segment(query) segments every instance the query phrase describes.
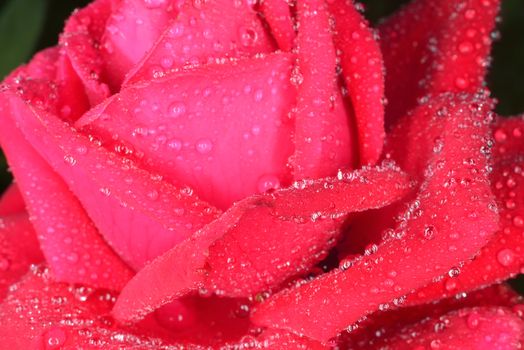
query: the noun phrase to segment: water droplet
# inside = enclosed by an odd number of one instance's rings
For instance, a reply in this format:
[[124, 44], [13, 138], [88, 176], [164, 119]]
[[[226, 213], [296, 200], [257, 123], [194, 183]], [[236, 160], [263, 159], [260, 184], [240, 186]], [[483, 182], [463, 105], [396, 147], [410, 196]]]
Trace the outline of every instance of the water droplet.
[[62, 328], [58, 327], [52, 327], [43, 334], [43, 338], [44, 346], [46, 350], [51, 350], [60, 349], [62, 345], [64, 345], [66, 341], [67, 337], [66, 332]]
[[269, 190], [278, 189], [280, 186], [280, 182], [277, 176], [269, 174], [268, 174], [261, 176], [258, 181], [257, 190], [258, 188], [259, 193], [263, 193], [269, 191]]
[[148, 192], [147, 195], [148, 198], [154, 201], [154, 200], [158, 199], [159, 195], [158, 191], [154, 190], [152, 190]]
[[184, 103], [179, 101], [175, 102], [173, 102], [168, 108], [168, 114], [170, 117], [177, 118], [185, 114], [186, 112], [186, 107]]
[[175, 22], [170, 28], [168, 34], [172, 37], [179, 37], [183, 35], [184, 31], [184, 26], [182, 23], [178, 22]]
[[252, 28], [250, 27], [240, 27], [238, 33], [240, 40], [240, 41], [242, 45], [247, 47], [252, 46], [254, 45], [258, 38], [257, 32]]
[[65, 163], [71, 166], [74, 166], [77, 162], [76, 160], [73, 156], [69, 155], [65, 155], [64, 158], [63, 157]]
[[507, 139], [507, 135], [504, 130], [500, 129], [497, 129], [494, 133], [494, 137], [496, 141], [501, 143], [506, 141]]
[[509, 266], [514, 262], [515, 258], [515, 253], [510, 249], [502, 249], [497, 255], [497, 261], [503, 266]]
[[460, 53], [466, 54], [472, 52], [474, 48], [472, 43], [467, 41], [459, 44], [458, 49]]
[[151, 9], [155, 9], [160, 7], [166, 4], [166, 0], [143, 0], [146, 7], [147, 8]]
[[82, 145], [81, 145], [76, 148], [76, 152], [80, 155], [84, 155], [88, 153], [88, 148], [86, 146]]
[[436, 233], [436, 230], [434, 226], [430, 225], [427, 225], [424, 230], [423, 235], [425, 239], [430, 240], [434, 238]]
[[453, 290], [457, 289], [457, 283], [456, 281], [452, 279], [447, 279], [444, 285], [445, 290], [449, 292], [453, 291]]
[[176, 151], [180, 151], [182, 148], [183, 144], [181, 140], [177, 139], [173, 139], [167, 143], [168, 147], [171, 149]]
[[519, 228], [524, 227], [524, 218], [522, 216], [518, 216], [518, 215], [514, 217], [512, 221], [514, 226]]
[[457, 277], [460, 273], [460, 269], [458, 267], [455, 267], [451, 268], [448, 272], [448, 276], [452, 278]]
[[468, 328], [473, 329], [477, 328], [480, 322], [480, 317], [475, 313], [471, 313], [467, 318], [467, 324]]
[[468, 80], [462, 77], [457, 77], [455, 80], [455, 86], [460, 89], [464, 89], [468, 88], [469, 84]]
[[0, 271], [6, 272], [5, 271], [9, 270], [9, 269], [11, 265], [10, 261], [5, 257], [0, 257]]
[[198, 152], [202, 154], [206, 154], [212, 151], [213, 147], [213, 143], [208, 139], [202, 139], [198, 141], [197, 142], [195, 146], [195, 147], [197, 151]]
[[106, 196], [110, 196], [111, 192], [111, 190], [110, 189], [106, 187], [103, 187], [99, 189], [100, 193], [101, 193]]

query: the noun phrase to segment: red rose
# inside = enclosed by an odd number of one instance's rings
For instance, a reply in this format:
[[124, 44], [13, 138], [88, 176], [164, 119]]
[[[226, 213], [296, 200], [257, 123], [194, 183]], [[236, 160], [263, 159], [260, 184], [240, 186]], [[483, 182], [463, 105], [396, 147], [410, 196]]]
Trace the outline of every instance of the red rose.
[[493, 104], [483, 86], [498, 0], [416, 0], [379, 26], [377, 36], [352, 1], [332, 0], [265, 1], [97, 0], [68, 19], [58, 46], [37, 54], [30, 63], [12, 72], [0, 89], [0, 141], [16, 180], [0, 200], [2, 247], [0, 316], [4, 322], [0, 335], [5, 349], [138, 348], [142, 349], [195, 348], [426, 348], [517, 349], [524, 333], [521, 298], [500, 283], [519, 272], [524, 261], [521, 232], [524, 221], [522, 165], [523, 118], [493, 118]]

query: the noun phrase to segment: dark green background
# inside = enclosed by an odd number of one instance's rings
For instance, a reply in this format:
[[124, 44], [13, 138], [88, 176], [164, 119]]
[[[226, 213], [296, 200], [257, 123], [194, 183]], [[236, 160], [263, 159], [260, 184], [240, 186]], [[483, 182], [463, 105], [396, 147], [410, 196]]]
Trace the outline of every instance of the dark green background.
[[[86, 5], [89, 0], [0, 0], [0, 77], [4, 76], [10, 71], [21, 63], [26, 62], [36, 51], [56, 44], [58, 36], [68, 15], [76, 8]], [[489, 87], [494, 95], [499, 101], [497, 108], [497, 112], [503, 115], [510, 115], [524, 112], [524, 0], [504, 0], [498, 28], [500, 39], [495, 43], [493, 51], [493, 61], [488, 80]], [[407, 0], [364, 0], [368, 17], [374, 22], [392, 12]], [[12, 178], [7, 170], [4, 158], [0, 154], [0, 190], [6, 187]], [[514, 282], [515, 286], [524, 290], [524, 283]]]

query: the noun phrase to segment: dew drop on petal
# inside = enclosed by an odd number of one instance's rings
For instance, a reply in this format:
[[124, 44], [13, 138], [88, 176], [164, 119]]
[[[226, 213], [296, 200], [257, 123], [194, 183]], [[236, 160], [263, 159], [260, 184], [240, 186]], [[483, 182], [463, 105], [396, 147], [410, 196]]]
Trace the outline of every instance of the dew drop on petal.
[[515, 253], [510, 249], [504, 249], [500, 251], [499, 251], [497, 255], [497, 261], [503, 266], [509, 266], [514, 262], [515, 258]]
[[65, 343], [67, 339], [66, 332], [62, 328], [58, 327], [52, 327], [46, 331], [43, 335], [43, 341], [45, 350], [53, 350], [60, 349]]
[[155, 9], [165, 5], [167, 0], [143, 0], [146, 7], [146, 8], [151, 9]]
[[280, 186], [280, 182], [277, 176], [269, 174], [267, 174], [261, 176], [258, 181], [258, 189], [259, 193], [263, 193], [268, 191], [271, 190], [278, 189]]
[[186, 112], [186, 106], [183, 102], [177, 101], [169, 105], [168, 110], [168, 114], [170, 117], [177, 118], [185, 114]]
[[213, 143], [208, 139], [202, 139], [198, 140], [195, 146], [195, 147], [197, 151], [198, 152], [202, 154], [206, 154], [211, 152], [213, 148]]
[[480, 322], [480, 320], [479, 316], [475, 313], [471, 313], [467, 318], [467, 324], [468, 328], [473, 329], [477, 328]]

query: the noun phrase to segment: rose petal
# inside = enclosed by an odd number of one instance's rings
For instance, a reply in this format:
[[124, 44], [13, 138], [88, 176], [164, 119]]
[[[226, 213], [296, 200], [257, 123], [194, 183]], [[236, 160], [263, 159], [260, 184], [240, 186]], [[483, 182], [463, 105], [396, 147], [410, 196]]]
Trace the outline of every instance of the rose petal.
[[[207, 258], [207, 248], [230, 228], [236, 225], [251, 203], [251, 198], [237, 203], [217, 219], [209, 224], [144, 267], [128, 284], [122, 291], [113, 310], [114, 317], [121, 321], [138, 321], [157, 308], [203, 287], [205, 277], [203, 268]], [[154, 285], [156, 288], [148, 289], [142, 288], [146, 285]]]
[[392, 337], [382, 340], [371, 349], [388, 349], [395, 350], [436, 348], [441, 349], [462, 349], [466, 350], [489, 349], [511, 350], [520, 348], [521, 343], [524, 332], [524, 322], [509, 310], [501, 307], [481, 308], [463, 309], [449, 313], [437, 319], [424, 320], [416, 324], [405, 327]]
[[133, 162], [125, 160], [105, 150], [61, 121], [53, 115], [32, 108], [10, 92], [3, 92], [3, 99], [8, 101], [8, 106], [4, 110], [4, 115], [15, 119], [25, 137], [30, 144], [51, 166], [62, 178], [76, 196], [100, 232], [117, 253], [121, 257], [135, 269], [142, 267], [145, 263], [173, 246], [216, 217], [218, 211], [199, 200], [187, 190], [174, 187], [161, 179], [135, 166]]
[[334, 41], [336, 49], [340, 51], [340, 62], [343, 75], [351, 102], [358, 132], [358, 139], [360, 159], [361, 164], [375, 164], [380, 157], [385, 137], [384, 126], [384, 65], [379, 45], [376, 40], [375, 36], [366, 20], [357, 10], [353, 3], [345, 1], [328, 1], [329, 9], [335, 20], [335, 30]]
[[22, 196], [16, 184], [12, 183], [0, 197], [0, 216], [5, 216], [18, 213], [25, 211], [25, 204]]
[[20, 67], [11, 73], [4, 81], [10, 88], [21, 93], [24, 100], [36, 107], [58, 115], [63, 119], [68, 121], [75, 120], [88, 109], [89, 103], [85, 94], [83, 85], [70, 63], [69, 59], [60, 51], [58, 47], [53, 47], [42, 51], [36, 54], [28, 64]]
[[249, 309], [251, 305], [250, 301], [246, 299], [238, 299], [214, 297], [210, 297], [188, 296], [166, 305], [159, 309], [154, 313], [155, 317], [163, 327], [167, 328], [178, 341], [193, 343], [208, 347], [223, 349], [225, 344], [229, 342], [235, 342], [251, 332], [252, 325], [249, 320]]
[[[325, 249], [334, 243], [328, 240], [337, 236], [336, 232], [330, 232], [338, 222], [330, 222], [329, 217], [336, 218], [347, 213], [385, 205], [402, 197], [410, 187], [404, 176], [398, 170], [380, 168], [358, 171], [336, 179], [322, 179], [303, 184], [293, 190], [281, 190], [272, 195], [250, 197], [236, 203], [219, 218], [144, 268], [123, 290], [114, 309], [114, 316], [120, 320], [131, 321], [139, 319], [160, 306], [193, 290], [204, 287], [211, 291], [230, 296], [246, 296], [263, 288], [272, 288], [298, 273], [308, 270], [326, 254]], [[286, 217], [291, 202], [296, 202], [298, 211], [293, 213], [301, 216]], [[154, 290], [144, 290], [143, 285], [157, 285]], [[335, 191], [325, 191], [331, 186]]]
[[446, 276], [443, 280], [421, 289], [415, 295], [408, 297], [408, 304], [419, 303], [440, 298], [444, 296], [451, 296], [487, 285], [505, 280], [521, 273], [524, 266], [524, 241], [522, 237], [524, 225], [524, 179], [522, 151], [524, 146], [524, 137], [521, 132], [524, 128], [524, 121], [522, 117], [506, 119], [499, 119], [493, 128], [493, 134], [495, 141], [493, 171], [491, 175], [492, 190], [499, 203], [501, 229], [495, 235], [487, 245], [483, 247], [478, 256], [462, 268], [459, 276]]
[[[70, 191], [65, 183], [36, 152], [27, 142], [8, 116], [9, 110], [5, 96], [1, 96], [2, 126], [0, 133], [0, 142], [13, 172], [22, 191], [43, 252], [55, 279], [63, 282], [82, 283], [99, 288], [120, 290], [132, 276], [132, 272], [115, 254], [102, 238], [78, 201]], [[68, 158], [64, 158], [62, 162], [71, 162], [73, 155]]]
[[[497, 214], [490, 208], [494, 205], [486, 173], [487, 163], [485, 152], [488, 136], [487, 111], [490, 106], [483, 96], [456, 96], [445, 94], [420, 107], [420, 118], [424, 119], [428, 130], [443, 123], [441, 139], [443, 144], [441, 151], [431, 156], [425, 170], [426, 177], [417, 197], [403, 217], [392, 237], [384, 241], [374, 254], [356, 259], [347, 270], [335, 270], [299, 287], [276, 294], [260, 306], [253, 316], [254, 323], [288, 330], [305, 335], [317, 340], [326, 341], [370, 311], [376, 310], [380, 304], [386, 303], [427, 283], [433, 278], [443, 274], [474, 254], [483, 246], [497, 228]], [[431, 104], [446, 105], [450, 114], [443, 118], [436, 114], [424, 114]]]
[[26, 213], [18, 213], [13, 215], [0, 217], [0, 301], [4, 299], [9, 287], [16, 282], [28, 271], [31, 264], [37, 264], [43, 261], [43, 257], [33, 228]]
[[[396, 120], [416, 105], [417, 99], [428, 94], [448, 91], [459, 92], [476, 92], [483, 84], [492, 40], [491, 35], [500, 4], [500, 0], [468, 0], [460, 3], [444, 0], [418, 0], [412, 2], [399, 12], [390, 18], [379, 27], [383, 55], [386, 68], [387, 125], [391, 126]], [[408, 67], [410, 74], [405, 74]]]
[[[290, 54], [273, 54], [257, 59], [246, 59], [220, 64], [214, 64], [170, 75], [164, 78], [126, 88], [99, 109], [85, 115], [76, 125], [81, 126], [88, 124], [87, 132], [100, 138], [112, 148], [124, 147], [141, 154], [141, 163], [150, 170], [164, 175], [166, 179], [173, 183], [192, 187], [200, 197], [221, 208], [227, 208], [234, 202], [255, 193], [278, 187], [280, 183], [289, 182], [287, 163], [292, 151], [292, 125], [287, 121], [288, 113], [295, 98], [295, 90], [289, 82], [291, 59]], [[119, 140], [116, 146], [114, 139]]]
[[524, 300], [522, 297], [506, 284], [496, 285], [469, 293], [464, 293], [460, 298], [454, 297], [443, 299], [433, 303], [419, 305], [408, 307], [398, 307], [403, 305], [400, 298], [397, 305], [391, 310], [378, 311], [365, 320], [352, 330], [341, 334], [338, 341], [339, 347], [346, 349], [367, 349], [382, 341], [382, 339], [393, 337], [407, 325], [418, 323], [428, 318], [436, 319], [454, 310], [481, 306], [502, 307], [512, 308], [517, 314]]
[[176, 20], [172, 21], [163, 31], [153, 46], [147, 53], [129, 73], [123, 85], [130, 85], [140, 81], [145, 81], [153, 79], [185, 65], [194, 65], [212, 62], [226, 57], [231, 58], [249, 57], [258, 54], [270, 53], [274, 50], [273, 45], [257, 14], [252, 7], [252, 2], [248, 1], [235, 2], [228, 0], [215, 0], [211, 2], [201, 1], [185, 2], [182, 6]]
[[281, 50], [290, 52], [294, 45], [294, 41], [296, 37], [294, 19], [292, 16], [291, 9], [287, 0], [263, 0], [260, 5], [260, 10], [265, 20], [268, 24], [271, 32]]
[[249, 335], [245, 336], [238, 342], [228, 344], [222, 347], [223, 350], [246, 349], [275, 349], [298, 350], [323, 350], [332, 349], [332, 347], [313, 340], [306, 337], [302, 337], [291, 333], [280, 330], [266, 330], [256, 337], [250, 336]]
[[103, 33], [106, 22], [110, 15], [111, 7], [111, 0], [97, 0], [86, 7], [73, 13], [66, 23], [64, 30], [60, 38], [60, 49], [67, 58], [62, 60], [61, 64], [70, 64], [80, 79], [85, 89], [85, 93], [87, 96], [91, 105], [96, 105], [109, 96], [109, 87], [103, 82], [104, 78], [104, 62], [100, 54], [99, 46]]
[[185, 2], [170, 0], [159, 1], [151, 0], [142, 1], [130, 0], [112, 1], [111, 15], [107, 21], [101, 43], [101, 56], [104, 61], [108, 78], [113, 91], [118, 91], [127, 72], [144, 57], [147, 51], [151, 48], [170, 21], [177, 17], [180, 4]]
[[297, 104], [293, 114], [295, 118], [295, 153], [293, 157], [294, 178], [298, 180], [306, 178], [317, 178], [334, 175], [338, 169], [352, 167], [354, 162], [354, 154], [352, 125], [347, 115], [341, 93], [338, 88], [335, 71], [336, 67], [336, 57], [329, 25], [329, 15], [323, 1], [316, 0], [312, 1], [301, 1], [297, 3], [299, 30], [297, 38], [298, 66], [291, 80], [298, 85]]
[[[14, 349], [77, 349], [81, 348], [90, 349], [108, 349], [112, 350], [137, 348], [144, 349], [162, 349], [170, 343], [149, 335], [149, 331], [119, 327], [108, 314], [115, 296], [110, 293], [98, 292], [82, 286], [72, 286], [64, 284], [54, 283], [50, 280], [46, 271], [42, 269], [35, 269], [12, 289], [11, 293], [0, 306], [0, 317], [4, 322], [0, 330], [0, 335], [3, 347]], [[171, 345], [191, 349], [198, 348], [187, 344], [180, 343]]]

